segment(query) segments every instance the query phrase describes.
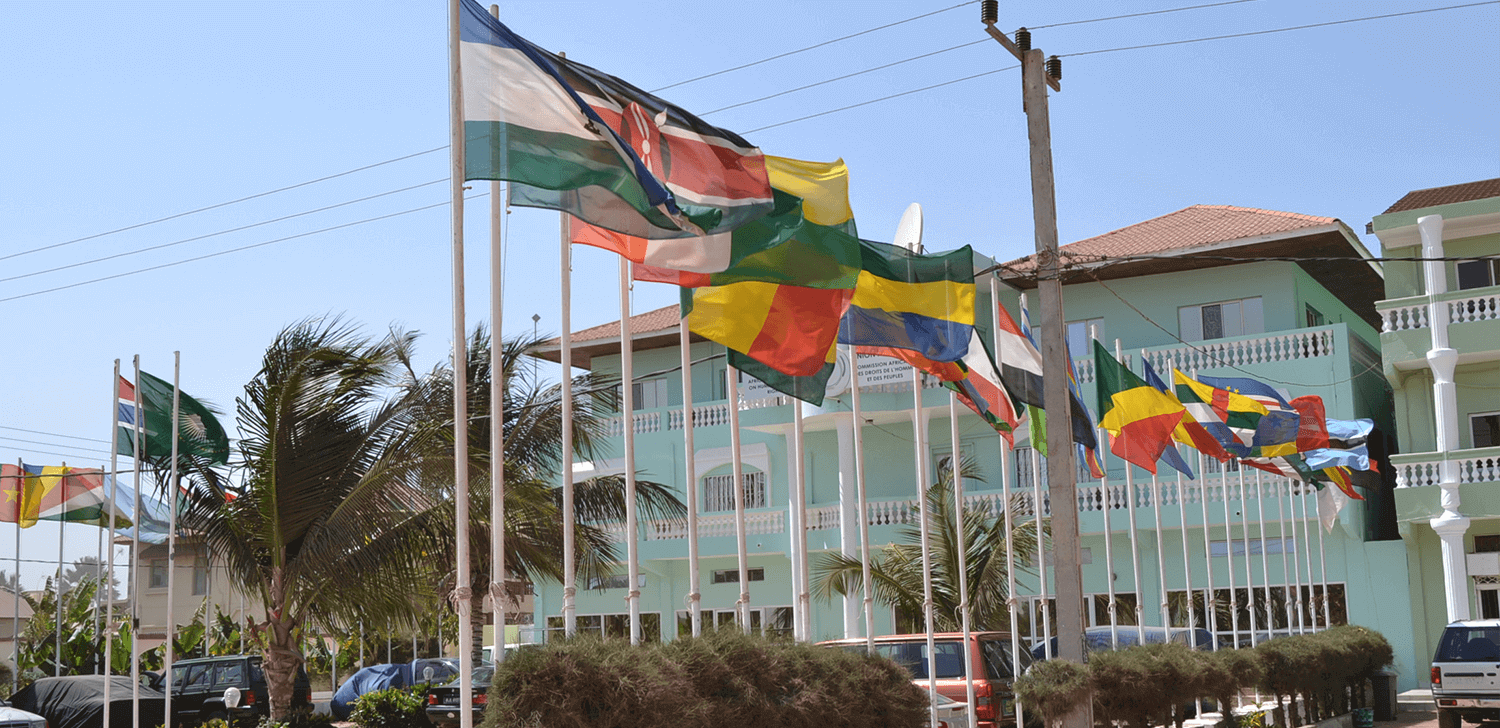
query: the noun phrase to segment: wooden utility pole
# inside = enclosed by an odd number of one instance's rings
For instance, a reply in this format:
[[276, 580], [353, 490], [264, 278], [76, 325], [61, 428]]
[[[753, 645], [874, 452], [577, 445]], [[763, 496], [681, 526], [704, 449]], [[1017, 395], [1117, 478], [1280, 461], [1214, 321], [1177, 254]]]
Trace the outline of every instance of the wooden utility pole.
[[[989, 34], [1022, 62], [1023, 102], [1027, 119], [1031, 172], [1043, 366], [1046, 373], [1043, 396], [1047, 407], [1048, 477], [1057, 607], [1058, 658], [1083, 663], [1085, 623], [1075, 469], [1075, 449], [1072, 433], [1065, 323], [1061, 289], [1047, 87], [1060, 91], [1061, 66], [1055, 58], [1049, 63], [1040, 49], [1030, 49], [1029, 34], [1018, 32], [1019, 45], [995, 27], [998, 11], [997, 0], [983, 0], [981, 17]], [[1062, 728], [1087, 728], [1092, 725], [1092, 712], [1087, 700], [1084, 707], [1064, 718]]]

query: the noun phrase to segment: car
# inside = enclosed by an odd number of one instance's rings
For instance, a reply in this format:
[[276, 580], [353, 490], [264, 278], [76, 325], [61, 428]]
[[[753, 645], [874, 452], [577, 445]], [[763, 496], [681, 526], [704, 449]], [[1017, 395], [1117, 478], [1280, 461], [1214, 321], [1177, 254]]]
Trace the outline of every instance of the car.
[[48, 720], [43, 716], [13, 707], [8, 702], [0, 701], [0, 727], [9, 728], [48, 728]]
[[[262, 665], [262, 657], [258, 655], [233, 655], [173, 661], [171, 673], [171, 710], [174, 723], [189, 725], [218, 718], [237, 724], [252, 724], [269, 715], [269, 691]], [[299, 666], [294, 685], [292, 709], [311, 708], [311, 689], [306, 670]], [[226, 701], [225, 692], [232, 688], [238, 691], [237, 700]]]
[[[446, 684], [428, 689], [426, 714], [432, 724], [440, 728], [447, 728], [460, 725], [460, 680], [454, 680]], [[471, 674], [472, 686], [472, 703], [469, 708], [473, 715], [473, 726], [481, 723], [484, 709], [487, 703], [487, 693], [493, 678], [495, 668], [491, 665], [483, 665], [474, 669]]]
[[[1090, 652], [1110, 650], [1116, 639], [1120, 648], [1132, 647], [1142, 643], [1142, 635], [1146, 644], [1162, 644], [1168, 641], [1190, 647], [1196, 646], [1198, 651], [1213, 651], [1217, 644], [1212, 633], [1205, 629], [1172, 628], [1168, 630], [1160, 627], [1115, 626], [1113, 636], [1109, 626], [1089, 627], [1085, 632], [1085, 642]], [[1058, 655], [1058, 637], [1053, 635], [1049, 641], [1036, 643], [1031, 649], [1031, 655], [1035, 661]]]
[[1500, 646], [1500, 619], [1455, 621], [1446, 626], [1433, 657], [1430, 676], [1432, 696], [1437, 710], [1439, 728], [1458, 728], [1462, 720], [1473, 722], [1500, 720]]
[[[145, 726], [159, 726], [164, 720], [164, 694], [148, 686], [140, 686], [138, 707], [133, 704], [133, 688], [137, 685], [127, 676], [78, 675], [40, 678], [13, 695], [10, 702], [13, 707], [44, 717], [51, 728], [96, 728], [103, 724], [106, 709], [113, 725], [126, 726], [131, 724], [135, 711], [139, 710], [139, 724]], [[108, 703], [103, 699], [107, 680], [111, 694]]]
[[340, 720], [348, 720], [359, 697], [368, 693], [391, 688], [403, 688], [425, 683], [429, 686], [449, 683], [459, 672], [459, 660], [455, 658], [420, 658], [408, 663], [371, 665], [360, 669], [352, 675], [334, 692], [329, 705], [331, 713]]
[[[936, 659], [931, 662], [926, 657], [926, 634], [904, 634], [877, 636], [874, 640], [876, 652], [902, 665], [912, 674], [914, 683], [925, 689], [929, 684], [928, 663], [935, 662], [938, 694], [949, 700], [967, 704], [966, 676], [972, 673], [975, 687], [975, 716], [979, 728], [995, 728], [1015, 724], [1015, 699], [1011, 688], [1014, 680], [1010, 633], [1001, 631], [982, 631], [970, 633], [973, 662], [970, 670], [965, 670], [963, 658], [963, 633], [938, 633], [934, 635]], [[862, 653], [866, 648], [866, 638], [846, 638], [818, 643]], [[1030, 654], [1023, 649], [1018, 653], [1022, 673], [1033, 663]]]

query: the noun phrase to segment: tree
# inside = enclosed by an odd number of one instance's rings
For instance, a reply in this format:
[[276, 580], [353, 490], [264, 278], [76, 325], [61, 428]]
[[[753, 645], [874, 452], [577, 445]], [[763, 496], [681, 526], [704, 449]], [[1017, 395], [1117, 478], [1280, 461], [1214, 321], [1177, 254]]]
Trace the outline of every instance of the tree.
[[119, 599], [118, 580], [108, 573], [108, 567], [95, 556], [83, 556], [74, 561], [62, 574], [61, 578], [62, 590], [66, 592], [86, 580], [101, 581], [108, 575], [110, 596], [115, 599]]
[[[561, 444], [563, 399], [560, 384], [539, 380], [534, 369], [523, 365], [523, 357], [542, 342], [539, 338], [519, 337], [503, 342], [500, 368], [503, 393], [506, 569], [511, 579], [528, 582], [563, 579], [562, 460]], [[484, 620], [482, 598], [488, 591], [490, 564], [490, 403], [493, 380], [490, 332], [480, 325], [469, 338], [466, 371], [469, 427], [470, 493], [470, 573], [467, 580], [472, 594], [468, 648], [478, 657]], [[612, 572], [619, 559], [618, 548], [604, 525], [625, 521], [625, 478], [603, 475], [575, 484], [576, 556], [580, 582]], [[607, 454], [606, 419], [617, 405], [616, 380], [590, 373], [572, 379], [573, 445], [576, 460], [590, 461]], [[450, 366], [438, 366], [423, 376], [412, 371], [409, 390], [423, 420], [441, 433], [438, 443], [443, 457], [452, 458], [453, 371]], [[640, 519], [685, 519], [686, 507], [666, 485], [638, 478], [637, 502]], [[451, 493], [443, 493], [442, 508], [451, 508]], [[431, 481], [451, 489], [451, 479]], [[503, 634], [503, 626], [496, 625], [497, 636]], [[454, 584], [450, 568], [448, 586]], [[445, 564], [453, 563], [451, 551]]]
[[[1038, 547], [1035, 519], [1013, 517], [1012, 528], [1007, 535], [1003, 514], [993, 514], [984, 508], [965, 507], [963, 538], [959, 539], [954, 514], [951, 458], [939, 464], [937, 481], [926, 492], [932, 534], [931, 559], [935, 624], [938, 631], [957, 631], [960, 624], [959, 610], [958, 555], [961, 544], [966, 554], [967, 583], [972, 613], [972, 629], [1003, 629], [1009, 627], [1007, 551], [1013, 549], [1016, 569], [1031, 574]], [[909, 615], [922, 615], [924, 598], [920, 529], [912, 524], [898, 531], [898, 542], [887, 545], [871, 556], [871, 575], [874, 599]], [[863, 574], [859, 556], [846, 557], [838, 553], [821, 554], [814, 566], [813, 596], [825, 601], [838, 594], [862, 594]], [[964, 460], [960, 466], [965, 480], [979, 480], [976, 467]], [[1012, 496], [1012, 514], [1020, 512], [1020, 496]]]
[[427, 429], [413, 419], [410, 399], [397, 386], [414, 337], [396, 333], [375, 342], [358, 334], [353, 327], [336, 318], [305, 320], [280, 331], [265, 353], [262, 365], [237, 402], [242, 491], [230, 500], [217, 495], [217, 487], [193, 490], [184, 525], [202, 534], [243, 590], [261, 601], [267, 619], [250, 628], [263, 649], [272, 716], [284, 716], [290, 709], [295, 675], [302, 660], [299, 636], [308, 624], [352, 624], [362, 618], [411, 624], [413, 600], [430, 597], [435, 587], [430, 555], [443, 550], [437, 504], [424, 480]]

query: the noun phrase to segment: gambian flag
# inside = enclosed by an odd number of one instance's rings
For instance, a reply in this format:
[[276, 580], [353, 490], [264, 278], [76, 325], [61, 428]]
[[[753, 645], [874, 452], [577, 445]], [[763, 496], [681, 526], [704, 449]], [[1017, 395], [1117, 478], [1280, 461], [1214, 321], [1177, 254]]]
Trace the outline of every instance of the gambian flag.
[[838, 335], [839, 343], [856, 346], [908, 349], [929, 360], [948, 362], [961, 360], [967, 354], [974, 330], [975, 293], [972, 249], [968, 246], [947, 253], [926, 255], [884, 243], [860, 241], [861, 271]]
[[999, 432], [1013, 446], [1013, 431], [1019, 424], [1019, 419], [1008, 395], [1005, 391], [987, 346], [975, 331], [970, 342], [968, 352], [963, 359], [955, 362], [935, 362], [907, 349], [868, 347], [857, 347], [857, 353], [884, 356], [899, 359], [942, 380], [945, 387], [953, 390], [961, 401]]
[[1174, 369], [1175, 394], [1188, 412], [1183, 422], [1187, 435], [1186, 439], [1174, 432], [1176, 439], [1208, 455], [1224, 462], [1237, 455], [1248, 455], [1256, 425], [1267, 410], [1265, 406], [1247, 397], [1202, 383]]
[[1154, 474], [1163, 451], [1171, 445], [1173, 432], [1186, 414], [1183, 406], [1174, 398], [1150, 385], [1121, 364], [1096, 340], [1094, 349], [1098, 409], [1101, 413], [1100, 426], [1113, 435], [1111, 449], [1116, 455]]
[[763, 153], [738, 135], [712, 125], [620, 79], [543, 50], [512, 32], [473, 0], [460, 0], [460, 54], [465, 142], [465, 179], [511, 180], [510, 199], [514, 204], [566, 211], [591, 224], [642, 238], [694, 237], [732, 230], [768, 211], [772, 202]]

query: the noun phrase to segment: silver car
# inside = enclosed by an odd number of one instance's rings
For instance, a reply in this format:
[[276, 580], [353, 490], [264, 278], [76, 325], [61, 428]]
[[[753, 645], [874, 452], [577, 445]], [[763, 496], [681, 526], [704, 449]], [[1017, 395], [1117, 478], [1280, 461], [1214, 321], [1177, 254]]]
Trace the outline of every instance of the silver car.
[[1437, 709], [1440, 728], [1458, 728], [1463, 720], [1474, 722], [1500, 720], [1500, 619], [1458, 621], [1447, 625], [1434, 655], [1431, 670], [1432, 695]]

